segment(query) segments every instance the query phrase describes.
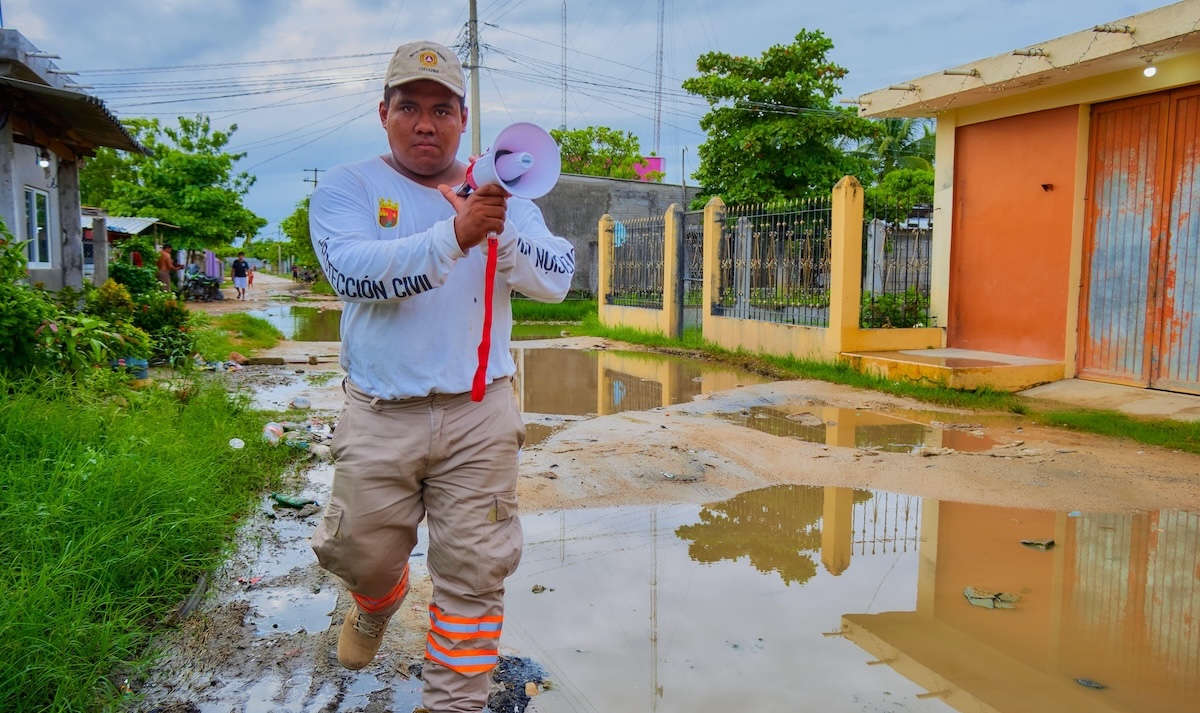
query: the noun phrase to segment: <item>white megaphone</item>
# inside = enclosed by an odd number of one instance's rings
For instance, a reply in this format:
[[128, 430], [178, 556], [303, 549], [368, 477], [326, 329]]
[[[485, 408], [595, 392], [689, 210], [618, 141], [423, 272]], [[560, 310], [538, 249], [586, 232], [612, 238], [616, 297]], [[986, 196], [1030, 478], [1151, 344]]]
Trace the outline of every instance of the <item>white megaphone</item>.
[[466, 174], [466, 185], [475, 190], [485, 184], [498, 184], [513, 196], [528, 199], [536, 199], [546, 195], [556, 184], [561, 172], [561, 163], [559, 147], [551, 135], [540, 127], [531, 123], [520, 122], [509, 125], [499, 133], [493, 146], [469, 165]]

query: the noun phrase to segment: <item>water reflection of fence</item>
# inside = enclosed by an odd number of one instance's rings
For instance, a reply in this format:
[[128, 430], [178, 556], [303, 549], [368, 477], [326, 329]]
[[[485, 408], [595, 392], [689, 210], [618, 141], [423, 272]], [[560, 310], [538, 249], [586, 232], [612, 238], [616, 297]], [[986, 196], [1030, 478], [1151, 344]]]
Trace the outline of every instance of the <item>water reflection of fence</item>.
[[665, 217], [659, 217], [628, 220], [614, 224], [612, 242], [611, 280], [609, 284], [609, 292], [605, 297], [607, 304], [631, 306], [656, 309], [662, 309], [664, 288], [664, 245]]
[[606, 408], [602, 409], [601, 413], [614, 413], [630, 410], [646, 410], [663, 407], [663, 385], [657, 381], [641, 378], [625, 373], [606, 369], [601, 383], [605, 390], [604, 397]]
[[828, 326], [830, 301], [832, 200], [822, 197], [789, 204], [762, 206], [735, 206], [728, 209], [719, 242], [719, 293], [714, 296], [713, 314], [729, 317], [795, 325]]
[[884, 492], [875, 492], [869, 501], [855, 503], [852, 516], [855, 553], [861, 555], [894, 553], [916, 551], [919, 540], [921, 498]]

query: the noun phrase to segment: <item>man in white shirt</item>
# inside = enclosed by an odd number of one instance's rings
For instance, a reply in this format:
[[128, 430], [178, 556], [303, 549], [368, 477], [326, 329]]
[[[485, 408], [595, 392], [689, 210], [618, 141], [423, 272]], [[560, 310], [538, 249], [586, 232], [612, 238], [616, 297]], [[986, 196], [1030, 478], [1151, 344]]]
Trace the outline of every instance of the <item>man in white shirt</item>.
[[[342, 321], [345, 409], [331, 446], [337, 463], [331, 500], [311, 541], [322, 566], [341, 578], [354, 597], [340, 633], [337, 657], [346, 668], [361, 669], [375, 657], [387, 624], [408, 591], [408, 561], [422, 517], [428, 517], [428, 566], [433, 583], [424, 677], [424, 706], [433, 712], [477, 712], [484, 708], [502, 626], [504, 581], [519, 563], [522, 541], [516, 501], [517, 457], [525, 432], [509, 381], [516, 369], [509, 350], [512, 290], [541, 301], [560, 302], [569, 288], [575, 260], [570, 242], [550, 234], [538, 209], [530, 201], [511, 197], [499, 186], [485, 185], [465, 198], [455, 194], [467, 167], [455, 158], [467, 119], [462, 68], [453, 51], [430, 41], [402, 45], [391, 59], [379, 112], [391, 151], [378, 157], [330, 169], [312, 196], [310, 211], [311, 238], [328, 280], [346, 303]], [[484, 399], [474, 403], [470, 394], [484, 319], [487, 238], [491, 232], [499, 237], [493, 320]]]

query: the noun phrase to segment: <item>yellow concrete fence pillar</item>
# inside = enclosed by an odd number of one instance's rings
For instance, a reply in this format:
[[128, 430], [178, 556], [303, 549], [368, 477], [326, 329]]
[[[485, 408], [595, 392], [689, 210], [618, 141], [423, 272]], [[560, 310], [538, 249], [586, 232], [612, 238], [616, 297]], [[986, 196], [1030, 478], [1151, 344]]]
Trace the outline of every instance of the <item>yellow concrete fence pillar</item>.
[[726, 206], [720, 197], [714, 197], [704, 206], [703, 243], [703, 284], [701, 309], [702, 317], [702, 333], [707, 338], [716, 333], [712, 322], [712, 307], [720, 296], [719, 250], [721, 233], [725, 222]]
[[679, 256], [683, 222], [683, 208], [677, 204], [671, 204], [666, 211], [664, 223], [664, 263], [663, 276], [664, 282], [661, 327], [665, 336], [682, 337], [682, 332], [680, 302], [683, 298], [680, 289], [679, 271], [680, 267]]
[[601, 324], [609, 325], [606, 312], [606, 308], [611, 292], [611, 275], [613, 255], [613, 239], [615, 231], [615, 221], [611, 215], [605, 214], [600, 219], [598, 225], [598, 285], [597, 289], [598, 315]]
[[864, 199], [864, 188], [854, 176], [846, 176], [838, 182], [834, 188], [832, 198], [831, 259], [831, 286], [829, 324], [826, 334], [825, 355], [836, 358], [843, 350], [847, 335], [857, 331], [860, 323], [862, 242]]

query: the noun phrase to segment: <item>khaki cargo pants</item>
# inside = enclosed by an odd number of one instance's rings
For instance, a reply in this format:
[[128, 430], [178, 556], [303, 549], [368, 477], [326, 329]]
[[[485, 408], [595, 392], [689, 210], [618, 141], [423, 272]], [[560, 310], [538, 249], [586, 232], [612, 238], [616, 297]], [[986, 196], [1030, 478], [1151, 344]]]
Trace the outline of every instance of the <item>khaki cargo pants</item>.
[[395, 612], [407, 591], [407, 565], [422, 517], [428, 517], [428, 566], [433, 584], [422, 704], [435, 713], [477, 713], [486, 703], [490, 671], [495, 667], [503, 619], [504, 580], [519, 564], [523, 539], [517, 512], [517, 462], [525, 431], [508, 378], [491, 383], [482, 402], [471, 402], [469, 394], [441, 395], [390, 402], [372, 398], [346, 380], [346, 404], [331, 447], [336, 462], [331, 501], [311, 541], [321, 566], [340, 578], [358, 600], [396, 600], [388, 609]]

